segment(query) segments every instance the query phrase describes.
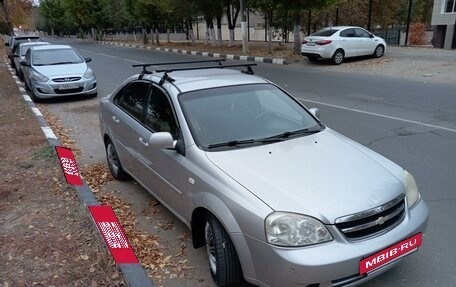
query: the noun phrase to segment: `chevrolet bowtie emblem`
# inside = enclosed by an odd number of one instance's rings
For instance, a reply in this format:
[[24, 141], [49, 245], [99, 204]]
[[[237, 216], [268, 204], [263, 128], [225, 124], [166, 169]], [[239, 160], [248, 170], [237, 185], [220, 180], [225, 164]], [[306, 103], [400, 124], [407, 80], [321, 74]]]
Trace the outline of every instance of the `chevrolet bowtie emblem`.
[[381, 225], [385, 223], [386, 220], [385, 217], [381, 216], [374, 222], [378, 225]]

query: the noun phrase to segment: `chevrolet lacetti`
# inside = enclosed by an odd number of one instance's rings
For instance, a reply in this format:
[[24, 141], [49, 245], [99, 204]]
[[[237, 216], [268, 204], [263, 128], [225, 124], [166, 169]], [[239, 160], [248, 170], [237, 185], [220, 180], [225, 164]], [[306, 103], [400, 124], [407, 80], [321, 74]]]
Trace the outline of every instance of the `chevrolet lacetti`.
[[[110, 170], [115, 178], [121, 180], [131, 176], [158, 199], [191, 229], [194, 248], [206, 247], [210, 272], [217, 286], [235, 286], [244, 281], [260, 286], [353, 286], [366, 281], [389, 269], [421, 245], [428, 217], [428, 208], [419, 193], [414, 178], [410, 173], [382, 156], [330, 129], [318, 119], [318, 109], [308, 109], [295, 98], [273, 83], [252, 73], [252, 64], [200, 64], [211, 60], [179, 63], [144, 64], [142, 73], [130, 77], [100, 103], [100, 124]], [[243, 71], [232, 68], [243, 65]]]

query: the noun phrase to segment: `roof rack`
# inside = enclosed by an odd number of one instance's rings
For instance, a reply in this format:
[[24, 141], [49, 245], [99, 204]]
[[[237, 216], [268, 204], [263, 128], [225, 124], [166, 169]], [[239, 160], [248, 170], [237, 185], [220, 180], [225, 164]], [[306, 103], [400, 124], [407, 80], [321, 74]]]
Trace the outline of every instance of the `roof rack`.
[[175, 68], [163, 69], [155, 70], [155, 72], [164, 72], [164, 74], [159, 83], [159, 85], [162, 85], [166, 80], [171, 82], [175, 80], [167, 74], [176, 71], [198, 70], [207, 69], [220, 69], [234, 67], [245, 67], [248, 69], [246, 70], [242, 70], [241, 72], [246, 74], [253, 75], [254, 73], [251, 67], [257, 65], [256, 63], [238, 64], [234, 64], [222, 65], [220, 62], [219, 65], [213, 66], [209, 66], [191, 67]]
[[145, 74], [152, 74], [152, 71], [147, 70], [147, 67], [153, 66], [174, 65], [190, 64], [199, 63], [204, 63], [215, 62], [219, 64], [220, 66], [222, 61], [226, 61], [226, 59], [222, 58], [218, 58], [220, 59], [202, 60], [189, 61], [169, 62], [152, 63], [142, 64], [133, 64], [132, 67], [143, 67], [143, 69], [138, 79], [142, 79]]
[[245, 64], [230, 64], [224, 65], [220, 64], [217, 66], [209, 66], [191, 67], [177, 68], [159, 69], [154, 71], [157, 72], [164, 72], [165, 74], [170, 73], [176, 71], [197, 70], [208, 69], [219, 69], [235, 67], [245, 67], [248, 69], [241, 72], [248, 74], [254, 74], [254, 73], [251, 67], [258, 65], [255, 63], [247, 63]]

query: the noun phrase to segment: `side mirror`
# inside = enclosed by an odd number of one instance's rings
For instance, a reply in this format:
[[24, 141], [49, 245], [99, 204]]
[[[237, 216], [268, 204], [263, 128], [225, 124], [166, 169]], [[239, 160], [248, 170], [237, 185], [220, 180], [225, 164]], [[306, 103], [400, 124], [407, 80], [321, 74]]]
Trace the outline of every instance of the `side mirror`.
[[90, 58], [84, 58], [85, 62], [87, 63], [92, 61], [92, 59]]
[[320, 119], [320, 112], [318, 108], [313, 108], [309, 109], [309, 110], [313, 116], [314, 116], [318, 119]]
[[25, 62], [27, 61], [20, 61], [20, 65], [23, 66], [30, 66]]
[[174, 149], [176, 145], [176, 141], [173, 139], [172, 135], [168, 132], [156, 132], [151, 135], [149, 139], [149, 146], [154, 148], [161, 149]]

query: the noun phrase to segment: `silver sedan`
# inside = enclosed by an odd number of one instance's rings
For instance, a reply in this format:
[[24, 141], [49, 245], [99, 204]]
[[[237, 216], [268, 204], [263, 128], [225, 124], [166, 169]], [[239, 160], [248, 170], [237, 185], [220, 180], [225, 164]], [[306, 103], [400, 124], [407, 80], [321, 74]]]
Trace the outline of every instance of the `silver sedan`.
[[305, 108], [299, 101], [271, 82], [252, 74], [251, 64], [242, 72], [226, 68], [234, 65], [204, 67], [172, 68], [149, 71], [130, 77], [110, 95], [102, 99], [100, 105], [100, 124], [109, 166], [114, 177], [120, 181], [132, 177], [166, 206], [191, 229], [194, 247], [206, 247], [211, 275], [218, 286], [235, 286], [244, 280], [259, 286], [352, 286], [368, 280], [389, 269], [421, 245], [428, 217], [428, 209], [418, 190], [412, 175], [391, 161], [325, 126], [318, 118], [318, 110]]
[[70, 46], [64, 45], [45, 45], [32, 47], [26, 52], [25, 59], [19, 63], [23, 66], [24, 80], [26, 88], [31, 91], [32, 100], [46, 99], [56, 97], [86, 95], [92, 97], [97, 96], [97, 82], [93, 70], [86, 64], [92, 60], [89, 58], [84, 59], [75, 49]]

